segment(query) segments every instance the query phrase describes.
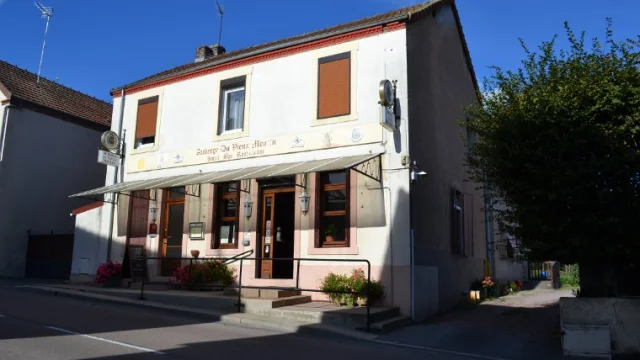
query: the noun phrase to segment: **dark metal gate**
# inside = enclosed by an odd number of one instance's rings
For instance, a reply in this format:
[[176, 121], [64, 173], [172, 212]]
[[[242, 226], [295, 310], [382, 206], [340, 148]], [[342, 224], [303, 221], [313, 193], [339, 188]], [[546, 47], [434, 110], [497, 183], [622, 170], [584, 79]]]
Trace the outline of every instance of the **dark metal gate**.
[[55, 279], [68, 280], [70, 274], [72, 262], [74, 236], [71, 234], [59, 234], [37, 235], [29, 234], [29, 239], [27, 253], [25, 272], [26, 277], [45, 279]]
[[528, 276], [529, 280], [550, 280], [552, 275], [551, 272], [551, 262], [528, 262]]

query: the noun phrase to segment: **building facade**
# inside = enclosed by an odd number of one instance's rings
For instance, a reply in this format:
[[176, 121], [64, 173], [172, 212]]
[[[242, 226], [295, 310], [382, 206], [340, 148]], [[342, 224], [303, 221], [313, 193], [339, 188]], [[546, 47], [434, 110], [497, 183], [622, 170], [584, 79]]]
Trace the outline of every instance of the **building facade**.
[[[69, 216], [69, 210], [82, 204], [82, 200], [67, 197], [71, 193], [81, 187], [99, 186], [104, 180], [105, 168], [96, 162], [96, 146], [102, 132], [109, 129], [112, 109], [111, 105], [43, 78], [37, 83], [37, 75], [0, 60], [0, 276], [8, 277], [39, 276], [68, 277], [72, 250], [74, 222]], [[54, 240], [63, 243], [56, 247]]]
[[[477, 86], [454, 2], [445, 0], [422, 4], [308, 34], [227, 53], [220, 45], [197, 48], [195, 62], [155, 75], [114, 90], [113, 132], [124, 135], [126, 152], [121, 168], [108, 168], [107, 186], [73, 195], [111, 201], [77, 215], [76, 231], [88, 240], [74, 252], [73, 276], [94, 275], [97, 264], [108, 259], [125, 263], [132, 250], [157, 258], [191, 257], [191, 250], [198, 250], [201, 257], [236, 256], [253, 252], [243, 267], [243, 285], [318, 288], [322, 278], [331, 271], [347, 273], [370, 262], [372, 277], [383, 281], [386, 305], [396, 306], [417, 320], [457, 304], [473, 280], [482, 277], [487, 252], [481, 193], [465, 180], [464, 158], [465, 144], [456, 121], [464, 117], [463, 108], [477, 100]], [[160, 259], [148, 262], [148, 275], [154, 279], [169, 279], [180, 261]], [[150, 223], [158, 224], [158, 234], [149, 237]], [[289, 258], [322, 259], [300, 261], [300, 268]], [[380, 90], [381, 82], [388, 80], [386, 92]], [[313, 293], [315, 299], [324, 299], [322, 294]]]

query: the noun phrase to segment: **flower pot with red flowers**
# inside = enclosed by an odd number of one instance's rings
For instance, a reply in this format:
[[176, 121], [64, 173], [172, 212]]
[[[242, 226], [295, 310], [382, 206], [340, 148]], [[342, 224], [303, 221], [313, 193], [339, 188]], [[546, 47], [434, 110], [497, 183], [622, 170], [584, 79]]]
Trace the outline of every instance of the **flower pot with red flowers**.
[[117, 287], [120, 285], [121, 281], [122, 265], [118, 263], [110, 261], [107, 262], [99, 266], [96, 272], [96, 277], [95, 282], [105, 287]]
[[483, 281], [482, 282], [482, 286], [484, 290], [484, 297], [485, 299], [489, 298], [492, 294], [492, 291], [495, 285], [495, 282], [490, 278], [492, 277], [485, 277]]

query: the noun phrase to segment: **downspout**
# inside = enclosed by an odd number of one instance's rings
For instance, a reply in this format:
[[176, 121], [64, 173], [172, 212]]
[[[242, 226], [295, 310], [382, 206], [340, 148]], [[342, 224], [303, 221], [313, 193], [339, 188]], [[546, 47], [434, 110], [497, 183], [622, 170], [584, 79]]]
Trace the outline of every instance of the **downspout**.
[[491, 205], [491, 200], [488, 187], [485, 180], [484, 189], [485, 225], [486, 239], [486, 255], [489, 262], [489, 274], [493, 279], [495, 274], [494, 265], [493, 253], [492, 248], [493, 244], [492, 237], [492, 228]]
[[[114, 221], [116, 205], [118, 204], [114, 202], [111, 205], [109, 231], [107, 247], [107, 261], [111, 260], [111, 251], [113, 239]], [[125, 97], [125, 90], [124, 87], [121, 91], [121, 102], [119, 118], [119, 125], [118, 130], [122, 135], [123, 119], [124, 115]], [[113, 184], [116, 184], [118, 181], [118, 168], [114, 168], [113, 180]], [[125, 164], [121, 164], [122, 167]], [[116, 198], [114, 193], [114, 199]], [[123, 141], [123, 139], [120, 140]]]
[[6, 141], [6, 134], [8, 126], [9, 115], [10, 111], [11, 108], [15, 106], [8, 104], [4, 109], [2, 119], [3, 119], [2, 123], [2, 127], [0, 130], [0, 173], [1, 171], [3, 162], [5, 145]]

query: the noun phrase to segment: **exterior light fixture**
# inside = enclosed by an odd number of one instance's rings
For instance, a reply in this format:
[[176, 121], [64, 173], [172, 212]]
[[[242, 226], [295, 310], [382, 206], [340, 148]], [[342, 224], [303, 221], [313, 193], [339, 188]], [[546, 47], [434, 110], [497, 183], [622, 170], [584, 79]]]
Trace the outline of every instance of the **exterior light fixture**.
[[157, 208], [156, 203], [157, 202], [153, 201], [150, 208], [151, 221], [154, 223], [156, 222], [157, 218]]
[[300, 202], [300, 208], [303, 213], [307, 213], [309, 209], [309, 203], [310, 197], [306, 191], [306, 190], [299, 196]]
[[247, 197], [245, 201], [244, 202], [244, 213], [247, 218], [251, 217], [252, 211], [253, 203], [250, 197]]

